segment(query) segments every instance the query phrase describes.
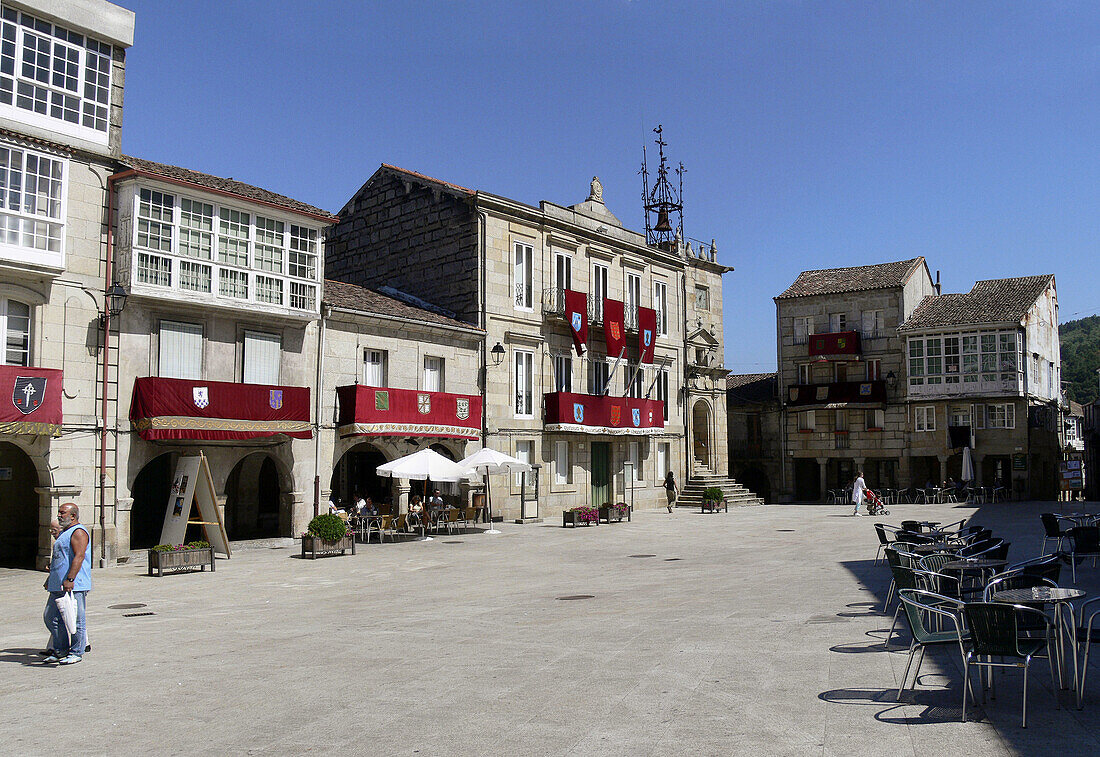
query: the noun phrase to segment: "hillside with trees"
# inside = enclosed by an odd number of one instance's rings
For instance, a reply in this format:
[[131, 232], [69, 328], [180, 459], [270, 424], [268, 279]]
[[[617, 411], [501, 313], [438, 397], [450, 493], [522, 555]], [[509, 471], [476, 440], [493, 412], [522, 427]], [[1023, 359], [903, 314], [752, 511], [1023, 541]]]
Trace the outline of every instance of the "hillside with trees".
[[1096, 371], [1100, 366], [1100, 315], [1062, 323], [1059, 328], [1061, 347], [1062, 381], [1066, 383], [1066, 391], [1069, 399], [1084, 404], [1098, 398], [1098, 377]]

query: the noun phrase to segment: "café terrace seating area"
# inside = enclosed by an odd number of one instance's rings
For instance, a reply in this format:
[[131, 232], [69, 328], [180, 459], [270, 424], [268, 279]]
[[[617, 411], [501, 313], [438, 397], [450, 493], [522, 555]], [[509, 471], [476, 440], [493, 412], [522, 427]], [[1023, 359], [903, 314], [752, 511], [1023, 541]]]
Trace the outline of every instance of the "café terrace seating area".
[[469, 506], [465, 507], [445, 506], [438, 508], [425, 508], [421, 511], [396, 514], [339, 514], [347, 519], [350, 528], [359, 543], [369, 543], [373, 537], [379, 543], [407, 538], [424, 537], [430, 534], [451, 534], [457, 531], [464, 533], [480, 524], [489, 525], [488, 510], [483, 506]]
[[[1100, 698], [1096, 678], [1087, 676], [1090, 645], [1100, 640], [1100, 596], [1090, 597], [1077, 581], [1092, 573], [1100, 553], [1100, 513], [1078, 512], [1046, 513], [1037, 518], [1028, 537], [1042, 537], [1040, 553], [1025, 554], [1011, 543], [1008, 534], [998, 534], [975, 519], [952, 522], [903, 520], [895, 524], [874, 522], [878, 543], [874, 563], [891, 578], [882, 611], [892, 619], [884, 640], [884, 650], [906, 652], [909, 657], [895, 695], [898, 702], [921, 686], [920, 673], [926, 654], [956, 656], [961, 676], [947, 685], [959, 700], [961, 721], [974, 716], [976, 708], [997, 709], [996, 690], [1000, 687], [1022, 687], [1020, 726], [1026, 729], [1029, 719], [1046, 717], [1050, 709], [1083, 708]], [[1049, 678], [1049, 691], [1035, 691], [1043, 678]]]

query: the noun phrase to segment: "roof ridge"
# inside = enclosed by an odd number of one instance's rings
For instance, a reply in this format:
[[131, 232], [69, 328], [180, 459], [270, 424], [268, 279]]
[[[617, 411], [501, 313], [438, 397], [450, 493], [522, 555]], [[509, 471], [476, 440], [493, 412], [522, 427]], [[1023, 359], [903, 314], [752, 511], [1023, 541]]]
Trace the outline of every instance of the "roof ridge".
[[460, 185], [433, 177], [422, 173], [383, 162], [380, 166], [394, 171], [405, 174], [427, 181], [445, 186], [454, 190], [470, 195], [476, 194], [476, 191]]

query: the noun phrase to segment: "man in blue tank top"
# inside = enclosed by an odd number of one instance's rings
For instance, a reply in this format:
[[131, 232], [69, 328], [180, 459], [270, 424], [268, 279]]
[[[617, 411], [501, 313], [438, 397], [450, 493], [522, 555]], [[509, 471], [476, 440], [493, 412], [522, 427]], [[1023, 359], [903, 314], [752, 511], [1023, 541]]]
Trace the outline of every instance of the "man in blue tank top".
[[[46, 657], [46, 662], [59, 662], [63, 664], [73, 664], [81, 661], [86, 645], [86, 623], [85, 612], [86, 594], [91, 589], [90, 560], [90, 535], [86, 527], [80, 524], [78, 507], [73, 503], [66, 503], [59, 506], [58, 521], [62, 530], [54, 543], [46, 589], [50, 592], [50, 623], [57, 656]], [[70, 636], [54, 600], [71, 591], [77, 606], [76, 632]]]

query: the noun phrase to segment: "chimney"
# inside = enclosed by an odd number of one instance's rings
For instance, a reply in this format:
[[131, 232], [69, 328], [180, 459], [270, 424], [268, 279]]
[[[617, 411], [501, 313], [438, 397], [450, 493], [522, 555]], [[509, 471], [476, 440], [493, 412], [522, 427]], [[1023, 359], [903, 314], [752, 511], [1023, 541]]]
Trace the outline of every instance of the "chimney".
[[942, 292], [940, 278], [940, 272], [938, 269], [936, 272], [936, 278], [934, 286], [936, 295], [940, 295]]

